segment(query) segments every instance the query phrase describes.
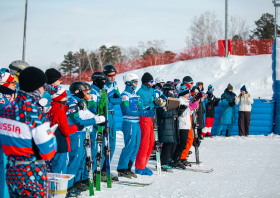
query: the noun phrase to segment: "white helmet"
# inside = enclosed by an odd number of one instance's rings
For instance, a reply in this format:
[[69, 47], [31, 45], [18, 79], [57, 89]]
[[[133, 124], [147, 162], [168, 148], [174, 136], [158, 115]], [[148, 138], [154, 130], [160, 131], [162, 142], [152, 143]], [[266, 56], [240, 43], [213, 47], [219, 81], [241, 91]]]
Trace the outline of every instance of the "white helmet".
[[15, 74], [18, 72], [20, 72], [24, 69], [30, 66], [29, 65], [27, 62], [21, 60], [17, 60], [15, 61], [14, 61], [9, 65], [10, 73], [14, 75]]
[[129, 74], [125, 74], [123, 77], [123, 79], [124, 83], [129, 82], [131, 82], [133, 80], [138, 80], [139, 79], [137, 75], [133, 73], [127, 73]]
[[158, 77], [155, 79], [155, 83], [165, 83], [165, 79], [162, 77]]

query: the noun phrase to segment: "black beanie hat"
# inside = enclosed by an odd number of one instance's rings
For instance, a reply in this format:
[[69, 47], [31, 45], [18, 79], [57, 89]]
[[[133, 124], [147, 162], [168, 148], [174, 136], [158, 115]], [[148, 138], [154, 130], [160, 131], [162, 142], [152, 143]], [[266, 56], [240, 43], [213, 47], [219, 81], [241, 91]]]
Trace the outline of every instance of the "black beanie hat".
[[144, 73], [145, 74], [141, 77], [143, 78], [141, 79], [143, 84], [151, 81], [152, 79], [153, 81], [153, 76], [149, 73], [148, 72]]
[[194, 80], [189, 76], [185, 76], [182, 81], [184, 83], [188, 83]]
[[45, 74], [47, 78], [47, 83], [50, 84], [54, 83], [55, 82], [59, 79], [61, 78], [61, 73], [57, 70], [53, 68], [49, 68], [51, 69], [47, 69], [45, 72]]
[[227, 87], [227, 90], [233, 90], [233, 86], [229, 83]]
[[28, 92], [32, 92], [37, 89], [44, 85], [47, 81], [47, 78], [43, 71], [35, 67], [27, 67], [26, 69], [22, 70], [22, 71], [19, 76], [19, 86], [21, 90]]

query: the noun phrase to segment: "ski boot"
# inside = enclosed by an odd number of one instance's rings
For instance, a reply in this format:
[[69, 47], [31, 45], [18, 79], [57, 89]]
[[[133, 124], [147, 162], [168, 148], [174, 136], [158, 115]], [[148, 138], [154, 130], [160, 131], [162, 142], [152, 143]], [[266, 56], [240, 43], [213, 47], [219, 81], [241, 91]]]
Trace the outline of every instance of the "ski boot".
[[81, 193], [82, 192], [76, 189], [77, 188], [72, 187], [71, 189], [70, 187], [66, 195], [66, 198], [76, 198], [80, 197]]
[[182, 159], [180, 160], [181, 162], [184, 166], [188, 166], [191, 167], [191, 164], [186, 160], [188, 159]]
[[171, 167], [167, 165], [162, 165], [161, 167], [161, 171], [166, 172], [174, 173], [173, 172], [173, 171]]
[[171, 160], [170, 159], [169, 164], [172, 168], [181, 169], [185, 170], [186, 169], [184, 165], [180, 160], [176, 162], [177, 161]]
[[74, 184], [74, 187], [78, 190], [82, 192], [89, 190], [89, 186], [85, 184], [82, 182], [76, 182], [78, 183]]
[[122, 170], [118, 170], [118, 177], [125, 177], [131, 179], [132, 179], [132, 176], [127, 170], [123, 169]]
[[[101, 182], [107, 182], [107, 173], [105, 172], [101, 172]], [[117, 176], [114, 176], [112, 173], [111, 176], [111, 180], [114, 181], [119, 181]]]
[[147, 168], [141, 169], [135, 168], [135, 172], [136, 174], [145, 175], [151, 176], [153, 173], [152, 171]]
[[128, 171], [129, 175], [134, 178], [137, 178], [137, 175], [131, 171]]
[[226, 137], [230, 137], [229, 132], [230, 131], [226, 130]]

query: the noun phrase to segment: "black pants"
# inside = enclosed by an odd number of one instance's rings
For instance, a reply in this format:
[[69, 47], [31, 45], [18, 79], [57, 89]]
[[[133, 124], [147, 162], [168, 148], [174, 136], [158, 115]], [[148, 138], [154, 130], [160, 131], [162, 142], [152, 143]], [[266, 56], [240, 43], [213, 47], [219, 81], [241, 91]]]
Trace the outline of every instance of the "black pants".
[[172, 155], [176, 147], [176, 143], [175, 142], [173, 143], [163, 143], [161, 154], [160, 159], [161, 157], [161, 165], [168, 165], [168, 162]]
[[186, 146], [188, 138], [189, 130], [182, 129], [178, 132], [180, 133], [180, 137], [179, 144], [176, 145], [176, 148], [173, 154], [172, 159], [176, 162], [180, 160], [181, 158], [182, 153], [186, 148]]
[[239, 111], [238, 127], [239, 129], [239, 136], [248, 136], [249, 134], [249, 128], [251, 120], [251, 112]]
[[197, 129], [198, 137], [201, 137], [202, 131], [202, 127], [201, 129]]

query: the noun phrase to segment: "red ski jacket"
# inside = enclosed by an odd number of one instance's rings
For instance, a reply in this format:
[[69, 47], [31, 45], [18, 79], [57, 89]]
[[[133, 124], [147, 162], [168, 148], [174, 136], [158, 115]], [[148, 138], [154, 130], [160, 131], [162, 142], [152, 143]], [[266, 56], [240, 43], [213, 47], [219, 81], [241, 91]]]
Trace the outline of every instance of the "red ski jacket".
[[59, 102], [51, 102], [52, 109], [51, 107], [50, 111], [47, 114], [51, 123], [50, 126], [52, 126], [56, 124], [56, 123], [59, 125], [55, 132], [55, 134], [57, 141], [57, 153], [62, 153], [69, 152], [71, 151], [70, 142], [70, 134], [73, 134], [78, 131], [78, 129], [76, 125], [70, 125], [68, 124], [68, 120], [66, 114], [68, 108], [66, 105], [62, 104], [62, 109]]

